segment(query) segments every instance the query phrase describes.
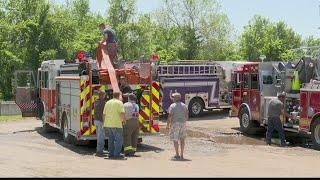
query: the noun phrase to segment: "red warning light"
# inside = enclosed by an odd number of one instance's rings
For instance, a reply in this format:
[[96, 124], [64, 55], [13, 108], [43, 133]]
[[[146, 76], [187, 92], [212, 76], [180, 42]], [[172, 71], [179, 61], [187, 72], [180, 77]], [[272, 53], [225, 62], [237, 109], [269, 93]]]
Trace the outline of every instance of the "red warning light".
[[159, 60], [159, 56], [155, 53], [154, 53], [152, 54], [151, 55], [151, 59], [154, 60]]
[[79, 51], [77, 54], [77, 58], [79, 61], [80, 62], [87, 60], [86, 59], [86, 53], [83, 51]]

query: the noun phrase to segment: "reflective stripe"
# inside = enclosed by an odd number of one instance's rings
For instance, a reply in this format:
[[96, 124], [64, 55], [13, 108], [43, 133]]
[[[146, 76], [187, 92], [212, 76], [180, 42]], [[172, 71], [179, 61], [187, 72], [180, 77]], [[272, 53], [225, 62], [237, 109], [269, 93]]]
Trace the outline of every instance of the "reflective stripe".
[[152, 107], [154, 111], [158, 114], [160, 111], [160, 85], [158, 82], [153, 82], [152, 87]]
[[[139, 118], [140, 132], [145, 133], [143, 132], [152, 133], [157, 133], [159, 130], [159, 128], [155, 127], [151, 124], [152, 120], [156, 119], [159, 117], [160, 105], [160, 84], [157, 82], [153, 82], [151, 88], [150, 86], [150, 91], [145, 91], [142, 95], [140, 101], [140, 105], [144, 108], [140, 108], [138, 120]], [[137, 89], [140, 88], [138, 84]], [[146, 87], [140, 87], [143, 89]]]
[[90, 126], [92, 126], [89, 124], [85, 126], [84, 127], [83, 123], [90, 123], [88, 122], [83, 122], [83, 118], [85, 114], [85, 110], [90, 108], [91, 104], [90, 103], [90, 99], [93, 97], [90, 97], [90, 90], [91, 92], [89, 80], [82, 80], [81, 78], [80, 83], [80, 90], [82, 90], [80, 93], [80, 135], [90, 135], [92, 130]]

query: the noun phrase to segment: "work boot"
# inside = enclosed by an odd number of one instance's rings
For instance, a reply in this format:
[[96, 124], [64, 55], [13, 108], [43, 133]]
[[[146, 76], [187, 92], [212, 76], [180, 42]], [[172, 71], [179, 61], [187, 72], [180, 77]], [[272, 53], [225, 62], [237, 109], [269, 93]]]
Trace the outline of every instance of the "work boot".
[[95, 156], [100, 157], [104, 156], [103, 155], [103, 152], [97, 152], [96, 151]]
[[290, 144], [287, 142], [281, 142], [280, 145], [280, 147], [286, 147]]
[[114, 159], [123, 160], [127, 160], [127, 158], [123, 155], [119, 155], [121, 156], [115, 156]]
[[267, 141], [266, 140], [266, 145], [271, 146], [271, 142]]

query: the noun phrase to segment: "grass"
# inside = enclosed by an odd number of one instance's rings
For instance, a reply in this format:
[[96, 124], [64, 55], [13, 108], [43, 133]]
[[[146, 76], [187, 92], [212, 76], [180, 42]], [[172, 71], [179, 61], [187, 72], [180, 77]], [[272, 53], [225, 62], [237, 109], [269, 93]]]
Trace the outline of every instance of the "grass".
[[10, 116], [0, 116], [0, 122], [12, 121], [23, 120], [24, 118], [20, 115], [12, 115]]

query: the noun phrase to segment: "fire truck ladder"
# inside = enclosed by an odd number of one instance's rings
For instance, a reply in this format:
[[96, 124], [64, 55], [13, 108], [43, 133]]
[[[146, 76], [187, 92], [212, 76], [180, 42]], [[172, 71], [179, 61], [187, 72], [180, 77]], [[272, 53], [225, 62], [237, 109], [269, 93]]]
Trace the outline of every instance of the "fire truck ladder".
[[217, 76], [222, 75], [222, 68], [220, 65], [214, 64], [209, 64], [211, 65], [205, 64], [207, 65], [159, 65], [158, 68], [158, 76], [164, 76], [168, 77], [173, 76], [206, 76], [206, 75], [210, 76], [214, 75]]
[[105, 51], [102, 44], [100, 42], [97, 49], [97, 57], [96, 59], [98, 63], [100, 74], [100, 79], [101, 79], [107, 74], [109, 74], [109, 76], [112, 88], [114, 92], [120, 92], [120, 90], [117, 79], [116, 72], [112, 64], [108, 54]]

